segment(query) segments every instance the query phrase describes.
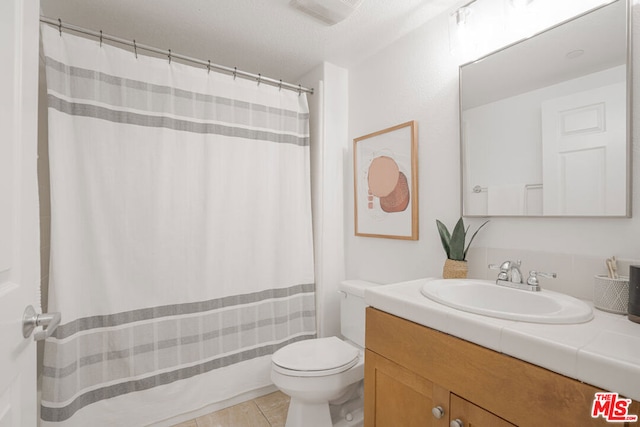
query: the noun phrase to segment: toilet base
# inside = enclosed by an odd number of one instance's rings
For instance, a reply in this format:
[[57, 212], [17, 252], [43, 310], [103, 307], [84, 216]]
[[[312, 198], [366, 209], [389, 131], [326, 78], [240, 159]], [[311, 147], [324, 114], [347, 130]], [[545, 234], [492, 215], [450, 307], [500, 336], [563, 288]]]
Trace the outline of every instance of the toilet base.
[[361, 394], [341, 405], [336, 405], [330, 404], [330, 410], [332, 418], [333, 427], [362, 427], [364, 424], [364, 400]]
[[347, 389], [343, 396], [330, 403], [309, 403], [308, 401], [292, 397], [290, 401], [285, 427], [362, 427], [364, 423], [364, 415], [363, 382], [362, 380]]
[[332, 422], [330, 407], [328, 404], [315, 404], [303, 403], [295, 399], [291, 399], [286, 421], [285, 427], [326, 427], [330, 426], [337, 427], [361, 427], [364, 423], [364, 412], [362, 407], [358, 407], [351, 411], [349, 411], [347, 416], [339, 417]]
[[303, 402], [298, 399], [291, 397], [285, 427], [323, 427], [332, 426], [330, 411], [328, 403], [315, 403]]

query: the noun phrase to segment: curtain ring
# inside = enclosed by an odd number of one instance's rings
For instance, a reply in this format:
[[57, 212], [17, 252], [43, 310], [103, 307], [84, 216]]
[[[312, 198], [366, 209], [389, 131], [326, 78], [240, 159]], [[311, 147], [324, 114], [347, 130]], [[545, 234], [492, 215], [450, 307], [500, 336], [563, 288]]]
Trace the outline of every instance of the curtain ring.
[[279, 90], [280, 92], [282, 89], [282, 79], [279, 80], [279, 86], [278, 84]]
[[169, 64], [171, 64], [172, 59], [171, 50], [172, 49], [168, 49], [168, 54]]
[[299, 89], [298, 91], [300, 97], [302, 92], [301, 84], [299, 84]]
[[237, 74], [237, 67], [234, 67], [233, 78], [235, 81]]
[[257, 82], [258, 86], [260, 85], [261, 81], [261, 74], [258, 74], [258, 77]]
[[59, 23], [58, 27], [59, 29], [59, 33], [61, 37], [62, 35], [62, 22], [60, 18], [58, 18]]
[[100, 30], [100, 47], [102, 47], [103, 41], [103, 32], [104, 31]]
[[135, 39], [133, 40], [134, 50], [134, 54], [136, 59], [138, 58], [137, 53], [137, 45]]
[[210, 73], [211, 69], [211, 62], [212, 61], [208, 60], [208, 64], [207, 69], [208, 74]]

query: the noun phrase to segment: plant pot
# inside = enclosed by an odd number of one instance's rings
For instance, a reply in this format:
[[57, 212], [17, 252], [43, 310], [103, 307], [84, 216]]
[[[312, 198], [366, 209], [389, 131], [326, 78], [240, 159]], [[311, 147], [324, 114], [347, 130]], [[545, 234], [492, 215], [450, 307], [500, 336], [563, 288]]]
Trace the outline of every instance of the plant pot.
[[467, 261], [463, 261], [447, 259], [445, 262], [443, 269], [443, 278], [446, 279], [463, 278], [467, 278], [468, 268]]

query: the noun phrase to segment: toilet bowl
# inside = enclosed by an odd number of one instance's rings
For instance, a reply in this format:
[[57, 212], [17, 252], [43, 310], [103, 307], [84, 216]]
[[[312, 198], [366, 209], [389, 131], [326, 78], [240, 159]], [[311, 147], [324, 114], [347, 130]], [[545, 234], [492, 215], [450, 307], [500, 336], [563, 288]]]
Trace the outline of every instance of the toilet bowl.
[[[333, 403], [341, 404], [353, 398], [357, 398], [357, 387], [364, 377], [364, 352], [355, 346], [336, 337], [330, 337], [297, 342], [278, 350], [272, 357], [272, 366], [271, 379], [280, 390], [291, 397], [287, 419], [286, 427], [304, 426], [309, 427], [324, 427], [333, 426], [329, 405]], [[344, 425], [357, 425], [357, 414], [349, 417], [353, 423]], [[298, 358], [299, 352], [304, 356]]]
[[311, 339], [292, 343], [276, 351], [272, 356], [271, 380], [280, 390], [291, 397], [287, 419], [285, 427], [353, 427], [362, 426], [363, 422], [364, 334], [364, 320], [365, 314], [364, 289], [375, 284], [357, 280], [342, 282], [339, 288], [344, 297], [341, 301], [341, 333], [346, 338], [330, 337]]

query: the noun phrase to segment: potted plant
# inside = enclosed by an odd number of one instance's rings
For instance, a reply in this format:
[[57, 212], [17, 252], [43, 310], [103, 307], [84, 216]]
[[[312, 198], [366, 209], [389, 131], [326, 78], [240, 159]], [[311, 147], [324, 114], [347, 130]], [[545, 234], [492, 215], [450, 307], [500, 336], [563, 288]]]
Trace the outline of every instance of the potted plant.
[[471, 243], [481, 228], [489, 222], [488, 220], [481, 225], [473, 234], [465, 248], [466, 237], [469, 227], [465, 228], [464, 222], [461, 216], [454, 228], [451, 234], [444, 223], [436, 219], [437, 228], [439, 232], [442, 244], [447, 256], [443, 270], [443, 278], [466, 278], [468, 269], [466, 259], [467, 252]]

